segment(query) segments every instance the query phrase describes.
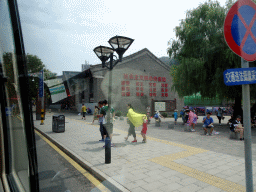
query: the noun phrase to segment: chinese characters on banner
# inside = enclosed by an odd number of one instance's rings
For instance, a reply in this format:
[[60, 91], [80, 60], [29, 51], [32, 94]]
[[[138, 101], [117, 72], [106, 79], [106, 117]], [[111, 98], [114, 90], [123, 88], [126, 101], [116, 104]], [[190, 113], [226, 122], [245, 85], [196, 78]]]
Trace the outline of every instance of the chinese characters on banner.
[[[166, 82], [166, 78], [165, 77], [161, 77], [142, 75], [124, 74], [123, 79], [124, 77], [124, 81], [121, 82], [121, 95], [124, 96], [129, 96], [131, 95], [130, 90], [130, 81], [128, 80], [135, 80], [136, 82], [136, 96], [143, 96], [145, 95], [144, 91], [144, 85], [148, 83], [142, 81], [149, 81], [149, 96], [152, 97], [156, 97], [157, 95], [157, 83], [155, 82]], [[166, 83], [162, 83], [161, 86], [161, 96], [164, 97], [168, 97], [168, 84]]]
[[224, 83], [227, 85], [234, 85], [251, 84], [256, 83], [256, 68], [239, 68], [237, 69], [229, 69], [224, 72]]

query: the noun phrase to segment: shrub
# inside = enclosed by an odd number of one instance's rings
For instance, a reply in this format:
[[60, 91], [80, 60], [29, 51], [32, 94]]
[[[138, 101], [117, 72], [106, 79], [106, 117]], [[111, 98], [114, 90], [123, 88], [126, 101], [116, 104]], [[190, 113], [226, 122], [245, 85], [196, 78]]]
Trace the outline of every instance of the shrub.
[[122, 112], [121, 111], [117, 111], [115, 114], [115, 116], [119, 116], [118, 117], [122, 116]]
[[166, 118], [167, 117], [167, 113], [163, 112], [165, 113], [162, 113], [162, 116]]

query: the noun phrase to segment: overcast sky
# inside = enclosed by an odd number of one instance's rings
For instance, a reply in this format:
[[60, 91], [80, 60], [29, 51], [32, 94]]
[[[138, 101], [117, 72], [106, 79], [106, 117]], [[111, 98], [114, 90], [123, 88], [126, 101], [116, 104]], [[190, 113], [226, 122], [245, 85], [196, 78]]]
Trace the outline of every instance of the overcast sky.
[[[86, 59], [91, 64], [97, 64], [101, 63], [92, 50], [99, 45], [109, 46], [108, 40], [115, 35], [126, 36], [135, 39], [135, 40], [124, 56], [134, 53], [144, 48], [147, 48], [158, 57], [167, 56], [168, 41], [175, 37], [174, 28], [179, 25], [181, 19], [184, 19], [186, 11], [197, 7], [200, 3], [204, 3], [204, 0], [159, 0], [155, 1], [151, 0], [130, 0], [128, 1], [118, 0], [25, 0], [18, 0], [19, 9], [26, 53], [28, 53], [39, 56], [48, 69], [61, 75], [63, 71], [81, 71], [81, 64], [84, 64]], [[226, 0], [221, 0], [220, 3], [224, 7]]]

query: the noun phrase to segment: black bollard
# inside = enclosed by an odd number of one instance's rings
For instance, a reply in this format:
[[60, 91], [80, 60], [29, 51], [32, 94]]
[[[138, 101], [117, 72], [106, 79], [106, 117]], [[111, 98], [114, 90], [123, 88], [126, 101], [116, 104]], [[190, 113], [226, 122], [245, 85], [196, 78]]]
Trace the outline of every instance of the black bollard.
[[110, 164], [111, 162], [111, 141], [109, 137], [108, 136], [105, 140], [105, 164]]

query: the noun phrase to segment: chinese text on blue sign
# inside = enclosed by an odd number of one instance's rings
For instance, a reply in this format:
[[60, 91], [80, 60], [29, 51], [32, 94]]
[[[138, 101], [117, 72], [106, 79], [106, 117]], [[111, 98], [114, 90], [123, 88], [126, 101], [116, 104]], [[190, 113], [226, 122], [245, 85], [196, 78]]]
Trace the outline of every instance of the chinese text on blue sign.
[[228, 86], [236, 85], [249, 84], [255, 84], [256, 82], [256, 69], [255, 67], [253, 68], [243, 68], [229, 69], [225, 70], [223, 74], [224, 76], [224, 83]]
[[44, 82], [43, 77], [44, 79], [43, 71], [44, 70], [40, 71], [39, 78], [39, 96], [40, 98], [43, 97], [44, 89]]

